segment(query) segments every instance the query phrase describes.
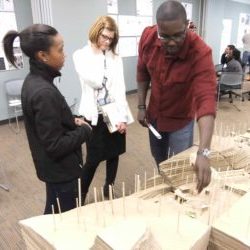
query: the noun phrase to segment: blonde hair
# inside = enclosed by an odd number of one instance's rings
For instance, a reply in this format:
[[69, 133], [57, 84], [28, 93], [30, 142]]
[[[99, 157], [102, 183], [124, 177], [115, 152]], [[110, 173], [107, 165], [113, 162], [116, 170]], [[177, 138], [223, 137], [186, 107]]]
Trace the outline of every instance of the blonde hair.
[[104, 29], [108, 29], [110, 31], [114, 32], [114, 38], [111, 43], [110, 46], [111, 51], [115, 54], [116, 54], [116, 47], [118, 42], [119, 36], [118, 28], [116, 23], [114, 19], [109, 16], [100, 16], [91, 27], [89, 31], [89, 39], [92, 44], [97, 45], [99, 36]]

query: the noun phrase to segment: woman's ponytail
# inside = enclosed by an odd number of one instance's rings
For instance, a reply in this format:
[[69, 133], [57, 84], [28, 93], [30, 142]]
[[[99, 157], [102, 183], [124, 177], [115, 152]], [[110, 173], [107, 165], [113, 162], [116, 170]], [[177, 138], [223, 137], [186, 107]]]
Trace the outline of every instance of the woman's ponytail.
[[3, 45], [5, 54], [7, 59], [11, 64], [17, 68], [18, 68], [16, 64], [16, 59], [14, 55], [13, 45], [14, 41], [19, 35], [20, 34], [16, 31], [12, 30], [13, 31], [10, 31], [4, 36], [3, 41]]
[[50, 26], [43, 24], [34, 24], [19, 32], [11, 30], [4, 36], [3, 41], [3, 45], [5, 54], [8, 61], [14, 66], [18, 68], [15, 57], [13, 48], [14, 46], [14, 41], [19, 35], [20, 41], [20, 46], [22, 51], [26, 56], [30, 58], [35, 59], [36, 53], [40, 51], [49, 51], [49, 50], [53, 43], [53, 37], [58, 34], [57, 30]]

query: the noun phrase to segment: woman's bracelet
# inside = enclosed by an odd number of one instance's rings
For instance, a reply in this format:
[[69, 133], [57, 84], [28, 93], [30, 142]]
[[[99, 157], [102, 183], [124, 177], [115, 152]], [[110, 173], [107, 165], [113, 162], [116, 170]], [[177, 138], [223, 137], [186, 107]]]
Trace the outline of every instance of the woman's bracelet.
[[138, 105], [137, 108], [139, 109], [143, 109], [141, 110], [146, 109], [146, 105]]

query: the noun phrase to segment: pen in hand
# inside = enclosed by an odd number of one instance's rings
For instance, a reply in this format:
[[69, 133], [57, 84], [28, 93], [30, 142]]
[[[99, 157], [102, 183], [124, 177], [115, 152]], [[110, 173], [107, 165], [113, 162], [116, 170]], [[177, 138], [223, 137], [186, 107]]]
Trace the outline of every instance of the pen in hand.
[[162, 139], [162, 137], [156, 129], [149, 123], [147, 123], [147, 125], [150, 130], [154, 135], [157, 139]]

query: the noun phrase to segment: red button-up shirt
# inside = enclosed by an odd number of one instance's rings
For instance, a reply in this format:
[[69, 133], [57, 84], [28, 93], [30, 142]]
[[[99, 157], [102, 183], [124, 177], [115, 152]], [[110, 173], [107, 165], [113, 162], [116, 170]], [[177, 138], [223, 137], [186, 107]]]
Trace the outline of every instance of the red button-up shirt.
[[216, 76], [212, 59], [212, 54], [211, 50], [197, 34], [191, 31], [187, 31], [186, 37], [181, 49], [174, 58], [167, 58], [161, 42], [158, 38], [156, 26], [152, 26], [146, 28], [143, 32], [140, 40], [137, 70], [137, 82], [151, 82], [151, 93], [149, 103], [147, 110], [147, 114], [149, 121], [157, 120], [157, 129], [160, 131], [175, 131], [182, 128], [196, 117], [199, 118], [206, 115], [215, 115], [216, 109]]

